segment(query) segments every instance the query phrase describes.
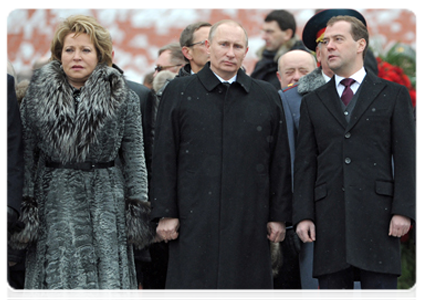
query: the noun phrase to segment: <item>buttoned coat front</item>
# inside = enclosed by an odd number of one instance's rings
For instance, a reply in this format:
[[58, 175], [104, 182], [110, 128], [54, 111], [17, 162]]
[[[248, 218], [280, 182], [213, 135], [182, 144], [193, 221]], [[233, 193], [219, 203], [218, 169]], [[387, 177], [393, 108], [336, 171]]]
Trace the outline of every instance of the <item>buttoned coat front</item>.
[[152, 218], [169, 217], [180, 218], [179, 238], [169, 242], [169, 264], [166, 287], [187, 289], [194, 288], [208, 289], [271, 288], [273, 283], [267, 231], [267, 222], [272, 221], [289, 222], [291, 215], [290, 159], [285, 120], [278, 93], [269, 83], [253, 79], [240, 70], [234, 83], [227, 90], [207, 64], [197, 75], [173, 79], [165, 90], [158, 112], [152, 167], [153, 173]]
[[410, 97], [405, 87], [381, 79], [368, 72], [361, 86], [357, 101], [348, 124], [345, 118], [333, 79], [325, 85], [304, 97], [302, 101], [298, 143], [296, 151], [295, 170], [295, 190], [293, 204], [293, 221], [297, 224], [303, 220], [312, 220], [316, 226], [316, 235], [313, 277], [337, 272], [351, 265], [369, 271], [400, 275], [401, 271], [399, 239], [388, 236], [390, 220], [395, 213], [415, 219], [415, 126]]

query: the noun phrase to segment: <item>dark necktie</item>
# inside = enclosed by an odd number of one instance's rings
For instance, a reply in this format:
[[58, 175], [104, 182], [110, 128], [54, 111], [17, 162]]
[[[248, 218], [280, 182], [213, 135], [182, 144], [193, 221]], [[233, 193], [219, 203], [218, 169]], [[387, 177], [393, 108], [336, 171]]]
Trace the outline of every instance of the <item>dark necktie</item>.
[[224, 86], [228, 88], [230, 85], [230, 83], [226, 81], [225, 81], [223, 82], [222, 82]]
[[352, 98], [354, 94], [350, 87], [355, 81], [355, 80], [350, 78], [346, 78], [341, 81], [341, 84], [345, 86], [345, 88], [342, 94], [341, 99], [345, 105], [347, 107]]

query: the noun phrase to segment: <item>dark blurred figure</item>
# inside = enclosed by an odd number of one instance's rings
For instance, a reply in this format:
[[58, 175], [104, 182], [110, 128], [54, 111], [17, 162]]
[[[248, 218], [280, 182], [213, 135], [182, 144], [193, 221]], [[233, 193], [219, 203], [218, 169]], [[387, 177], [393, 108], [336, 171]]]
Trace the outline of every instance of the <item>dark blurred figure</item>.
[[[19, 229], [18, 219], [20, 215], [20, 207], [22, 200], [23, 172], [23, 152], [22, 129], [18, 103], [15, 90], [15, 82], [13, 76], [7, 74], [8, 110], [8, 123], [7, 132], [8, 142], [7, 146], [8, 148], [7, 165], [8, 169], [7, 178], [7, 214], [8, 236], [15, 231]], [[17, 289], [23, 289], [24, 285], [24, 276], [25, 270], [23, 260], [23, 251], [12, 250], [8, 248], [8, 280], [11, 287]]]

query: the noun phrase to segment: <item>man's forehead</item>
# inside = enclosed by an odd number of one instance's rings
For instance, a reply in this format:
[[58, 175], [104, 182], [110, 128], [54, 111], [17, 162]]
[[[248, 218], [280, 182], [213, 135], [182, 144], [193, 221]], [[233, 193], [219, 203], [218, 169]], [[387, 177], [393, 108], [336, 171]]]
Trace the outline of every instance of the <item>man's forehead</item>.
[[221, 41], [223, 40], [230, 41], [235, 41], [245, 43], [246, 41], [245, 33], [241, 27], [234, 24], [228, 23], [230, 24], [223, 24], [219, 26], [216, 30], [215, 37], [214, 39]]
[[346, 32], [350, 32], [351, 26], [352, 25], [348, 22], [341, 20], [327, 26], [325, 32], [325, 36], [329, 30], [330, 34], [331, 33], [339, 32], [341, 34]]

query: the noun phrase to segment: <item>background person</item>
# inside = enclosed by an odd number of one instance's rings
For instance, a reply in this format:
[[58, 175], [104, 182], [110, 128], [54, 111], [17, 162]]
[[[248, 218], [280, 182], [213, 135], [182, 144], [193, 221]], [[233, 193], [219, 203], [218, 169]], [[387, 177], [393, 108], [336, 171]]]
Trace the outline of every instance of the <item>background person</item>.
[[264, 21], [262, 29], [263, 33], [261, 38], [265, 41], [265, 45], [257, 51], [257, 56], [259, 57], [259, 61], [257, 62], [251, 75], [252, 78], [264, 80], [270, 82], [276, 89], [280, 89], [280, 84], [276, 74], [278, 67], [277, 61], [282, 55], [291, 50], [300, 49], [307, 50], [300, 39], [296, 35], [296, 30], [297, 26], [294, 16], [289, 12], [285, 10], [274, 10], [267, 15]]

